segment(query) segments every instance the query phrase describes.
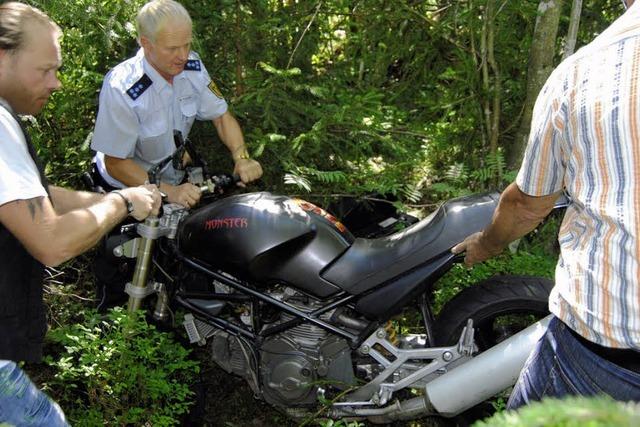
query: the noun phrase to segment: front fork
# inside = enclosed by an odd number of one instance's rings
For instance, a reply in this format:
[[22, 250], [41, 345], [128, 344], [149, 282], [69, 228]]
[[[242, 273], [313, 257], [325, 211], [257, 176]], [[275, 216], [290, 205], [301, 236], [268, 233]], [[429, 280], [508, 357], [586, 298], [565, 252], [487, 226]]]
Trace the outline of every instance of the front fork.
[[128, 306], [128, 311], [132, 313], [140, 308], [142, 300], [149, 295], [155, 292], [159, 294], [156, 310], [161, 318], [166, 317], [167, 307], [167, 297], [165, 287], [160, 284], [149, 285], [148, 281], [155, 241], [161, 234], [160, 220], [154, 216], [146, 219], [144, 223], [137, 226], [137, 231], [140, 236], [136, 259], [136, 265], [132, 281], [127, 283], [125, 287], [125, 292], [129, 295]]
[[[162, 206], [162, 220], [155, 216], [149, 216], [144, 223], [137, 225], [137, 232], [140, 236], [136, 254], [136, 265], [132, 281], [126, 284], [125, 291], [129, 296], [128, 309], [130, 313], [139, 309], [143, 299], [154, 292], [158, 294], [158, 299], [153, 317], [157, 320], [164, 320], [168, 313], [168, 296], [165, 285], [158, 283], [148, 284], [148, 278], [151, 267], [155, 242], [160, 237], [175, 238], [179, 222], [188, 214], [187, 209], [177, 204], [167, 203]], [[224, 187], [232, 184], [234, 181], [226, 177], [218, 178], [215, 182], [210, 179], [204, 180], [202, 168], [191, 168], [189, 172], [189, 182], [198, 185], [202, 195], [216, 192], [219, 186]]]

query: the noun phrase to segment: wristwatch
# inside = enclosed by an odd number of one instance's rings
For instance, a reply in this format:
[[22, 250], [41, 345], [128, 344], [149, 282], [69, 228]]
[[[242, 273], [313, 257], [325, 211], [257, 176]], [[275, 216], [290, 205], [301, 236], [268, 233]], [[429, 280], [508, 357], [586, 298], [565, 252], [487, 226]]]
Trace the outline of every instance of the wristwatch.
[[130, 215], [133, 213], [134, 209], [133, 203], [119, 190], [114, 190], [110, 193], [119, 195], [125, 202], [128, 214]]

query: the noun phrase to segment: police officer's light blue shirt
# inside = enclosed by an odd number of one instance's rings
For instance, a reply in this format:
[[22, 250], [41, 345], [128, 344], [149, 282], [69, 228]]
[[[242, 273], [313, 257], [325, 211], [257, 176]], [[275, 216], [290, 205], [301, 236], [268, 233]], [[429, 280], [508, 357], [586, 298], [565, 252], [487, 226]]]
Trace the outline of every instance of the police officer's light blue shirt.
[[[135, 56], [119, 64], [106, 75], [100, 94], [99, 107], [91, 147], [97, 152], [96, 161], [99, 172], [110, 185], [120, 187], [125, 186], [109, 175], [104, 164], [104, 154], [120, 159], [131, 158], [146, 170], [175, 152], [174, 130], [180, 130], [185, 138], [188, 134], [195, 119], [212, 120], [224, 114], [228, 108], [225, 100], [214, 93], [210, 88], [211, 79], [203, 64], [195, 52], [191, 52], [184, 71], [173, 78], [173, 84], [168, 83], [144, 58], [143, 50], [141, 48]], [[171, 184], [179, 184], [183, 177], [183, 172], [175, 170], [170, 163], [162, 172], [161, 179]]]

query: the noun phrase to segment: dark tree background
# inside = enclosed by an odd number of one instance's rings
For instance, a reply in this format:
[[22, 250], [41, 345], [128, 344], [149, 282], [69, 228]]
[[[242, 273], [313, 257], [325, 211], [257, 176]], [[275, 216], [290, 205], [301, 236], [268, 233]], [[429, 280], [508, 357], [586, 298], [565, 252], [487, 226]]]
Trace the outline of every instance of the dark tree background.
[[[447, 197], [490, 187], [500, 187], [513, 178], [528, 128], [531, 107], [538, 86], [564, 52], [572, 1], [544, 0], [255, 0], [184, 0], [196, 27], [194, 49], [198, 51], [240, 120], [252, 153], [265, 165], [266, 174], [261, 185], [277, 191], [327, 193], [391, 193], [408, 202]], [[62, 26], [65, 67], [61, 74], [65, 88], [54, 97], [45, 113], [34, 121], [35, 138], [43, 156], [49, 160], [49, 174], [61, 184], [74, 184], [90, 158], [88, 148], [102, 76], [111, 67], [137, 51], [133, 18], [142, 1], [43, 0], [31, 2], [49, 13]], [[623, 11], [618, 0], [584, 0], [576, 46], [587, 42]], [[228, 156], [220, 145], [208, 143], [216, 138], [211, 124], [196, 125], [191, 137], [222, 171], [230, 168]]]

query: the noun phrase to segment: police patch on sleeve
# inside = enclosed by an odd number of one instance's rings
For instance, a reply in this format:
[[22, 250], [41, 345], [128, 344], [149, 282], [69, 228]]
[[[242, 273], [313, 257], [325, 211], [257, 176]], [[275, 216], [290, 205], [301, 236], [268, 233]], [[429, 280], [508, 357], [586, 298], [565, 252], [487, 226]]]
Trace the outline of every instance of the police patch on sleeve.
[[151, 79], [145, 74], [140, 78], [140, 79], [129, 88], [126, 92], [131, 99], [135, 100], [145, 92], [153, 83]]
[[211, 81], [207, 87], [214, 95], [221, 99], [223, 99], [223, 96], [220, 90], [217, 86], [213, 80], [211, 80]]
[[185, 63], [184, 70], [189, 71], [201, 71], [201, 64], [199, 60], [193, 59], [189, 60]]

